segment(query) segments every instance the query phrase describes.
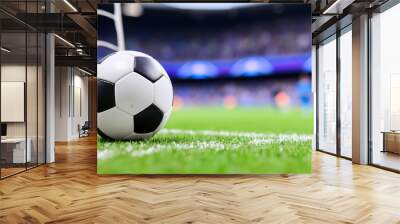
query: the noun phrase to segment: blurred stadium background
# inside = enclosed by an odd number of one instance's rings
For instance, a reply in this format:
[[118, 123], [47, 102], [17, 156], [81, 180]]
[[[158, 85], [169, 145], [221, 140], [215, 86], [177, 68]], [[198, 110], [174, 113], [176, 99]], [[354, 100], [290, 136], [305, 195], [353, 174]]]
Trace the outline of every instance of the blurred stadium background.
[[[135, 50], [145, 52], [160, 61], [171, 77], [174, 88], [174, 108], [178, 110], [183, 107], [204, 106], [223, 106], [228, 109], [233, 109], [237, 107], [256, 107], [301, 108], [311, 113], [311, 37], [310, 32], [311, 20], [309, 6], [305, 5], [255, 4], [242, 3], [206, 4], [179, 4], [171, 3], [155, 4], [122, 4], [121, 9], [123, 29], [118, 31], [119, 27], [114, 20], [109, 19], [111, 13], [116, 12], [113, 5], [100, 5], [99, 10], [103, 16], [99, 16], [98, 21], [102, 26], [98, 28], [98, 60], [116, 50], [121, 49], [121, 44], [127, 50]], [[117, 34], [123, 34], [124, 39], [122, 44]]]
[[117, 50], [136, 50], [149, 54], [161, 62], [171, 78], [174, 90], [174, 111], [165, 128], [152, 138], [144, 142], [108, 142], [98, 137], [98, 173], [108, 174], [113, 173], [192, 173], [310, 173], [311, 169], [312, 100], [311, 93], [311, 11], [308, 5], [298, 4], [225, 3], [200, 3], [162, 3], [150, 4], [126, 4], [100, 5], [98, 11], [98, 60]]

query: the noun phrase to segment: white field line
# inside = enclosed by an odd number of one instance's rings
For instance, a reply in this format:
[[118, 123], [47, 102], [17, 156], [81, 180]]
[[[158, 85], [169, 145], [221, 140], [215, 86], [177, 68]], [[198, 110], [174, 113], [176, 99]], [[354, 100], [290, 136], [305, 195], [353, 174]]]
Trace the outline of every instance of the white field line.
[[241, 144], [225, 144], [220, 142], [212, 141], [195, 141], [191, 143], [179, 143], [173, 142], [167, 145], [165, 144], [157, 144], [150, 147], [146, 149], [141, 149], [133, 150], [132, 144], [128, 144], [126, 148], [121, 152], [116, 152], [112, 150], [107, 149], [107, 143], [104, 150], [99, 150], [97, 155], [98, 159], [108, 159], [114, 156], [119, 153], [124, 154], [129, 154], [133, 157], [140, 157], [156, 153], [161, 151], [174, 150], [205, 150], [210, 149], [218, 151], [219, 150], [235, 150], [239, 148]]
[[97, 150], [97, 158], [100, 159], [104, 160], [113, 157], [114, 153], [113, 151], [106, 149], [104, 150]]
[[280, 142], [285, 141], [308, 141], [312, 139], [311, 135], [289, 134], [271, 134], [273, 133], [268, 134], [252, 132], [245, 132], [225, 131], [203, 130], [191, 130], [171, 129], [163, 129], [158, 133], [161, 134], [174, 134], [197, 135], [211, 136], [234, 137], [238, 137], [255, 138], [259, 139], [260, 138], [264, 138], [277, 140], [277, 138]]
[[127, 141], [126, 147], [121, 150], [110, 150], [108, 149], [113, 143], [105, 143], [104, 149], [98, 151], [97, 157], [101, 160], [105, 160], [119, 154], [128, 154], [133, 157], [140, 157], [157, 153], [161, 151], [172, 150], [210, 150], [208, 149], [217, 150], [237, 150], [240, 146], [245, 144], [258, 146], [291, 141], [294, 142], [305, 142], [311, 140], [311, 136], [307, 135], [289, 134], [265, 134], [249, 132], [234, 132], [222, 131], [200, 130], [202, 131], [192, 130], [164, 129], [158, 133], [162, 135], [175, 134], [210, 136], [222, 136], [239, 137], [246, 138], [237, 143], [226, 143], [215, 141], [194, 141], [190, 143], [181, 143], [173, 142], [166, 144], [159, 144], [153, 145], [147, 148], [142, 148], [147, 145], [144, 143], [139, 145], [137, 149], [133, 149], [132, 145]]
[[212, 149], [218, 151], [218, 150], [229, 149], [236, 149], [240, 146], [238, 145], [229, 145], [229, 147], [228, 147], [224, 144], [218, 142], [214, 142], [196, 141], [197, 142], [189, 143], [174, 143], [166, 145], [164, 144], [165, 145], [158, 144], [150, 147], [150, 148], [143, 150], [136, 150], [131, 152], [130, 155], [134, 157], [139, 157], [156, 153], [161, 151], [172, 150], [201, 150]]

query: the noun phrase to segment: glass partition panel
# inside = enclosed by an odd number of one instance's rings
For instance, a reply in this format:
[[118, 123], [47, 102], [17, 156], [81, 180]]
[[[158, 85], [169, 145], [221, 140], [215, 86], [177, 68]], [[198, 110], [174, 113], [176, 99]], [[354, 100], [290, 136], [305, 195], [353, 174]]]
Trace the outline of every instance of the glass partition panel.
[[38, 164], [42, 164], [45, 163], [45, 106], [45, 87], [46, 89], [45, 80], [45, 62], [46, 58], [45, 45], [45, 35], [39, 32], [38, 39], [39, 37], [38, 44], [38, 74], [37, 78], [38, 86], [37, 85], [38, 91], [38, 106], [37, 104], [38, 112], [38, 137], [37, 135], [38, 141], [37, 145], [38, 147]]
[[332, 153], [336, 153], [336, 40], [334, 35], [327, 42], [323, 43], [319, 46], [317, 54], [318, 54], [318, 102], [318, 149]]
[[43, 13], [46, 9], [44, 0], [37, 0], [33, 1], [0, 1], [0, 6], [11, 14], [0, 12], [0, 44], [1, 48], [0, 67], [1, 94], [0, 105], [1, 134], [0, 155], [0, 179], [36, 166], [45, 162], [45, 86], [45, 67], [46, 53], [45, 47], [46, 41], [44, 33], [10, 16], [14, 14], [22, 18], [30, 12], [31, 19], [40, 19], [32, 14]]
[[37, 102], [38, 96], [38, 90], [37, 86], [38, 82], [38, 51], [37, 47], [38, 43], [38, 36], [36, 32], [27, 32], [27, 51], [28, 55], [27, 68], [27, 74], [26, 87], [27, 91], [26, 95], [27, 113], [27, 149], [31, 151], [30, 155], [30, 159], [27, 164], [28, 168], [33, 167], [37, 165], [38, 155], [38, 143], [37, 139], [38, 125], [38, 118], [37, 120], [38, 112]]
[[352, 32], [350, 26], [350, 30], [344, 31], [340, 38], [340, 120], [341, 124], [340, 125], [341, 129], [340, 134], [340, 144], [341, 155], [350, 158], [352, 157]]
[[370, 100], [371, 108], [371, 119], [372, 123], [371, 127], [372, 153], [371, 155], [372, 163], [381, 166], [396, 170], [400, 170], [400, 105], [399, 101], [400, 91], [400, 65], [398, 55], [400, 51], [400, 31], [398, 28], [398, 23], [400, 20], [400, 3], [384, 12], [373, 16], [371, 20], [372, 38], [372, 51], [371, 96]]
[[27, 55], [26, 40], [26, 32], [2, 32], [1, 37], [1, 44], [2, 48], [1, 53], [1, 116], [2, 131], [1, 144], [1, 154], [2, 178], [22, 171], [26, 169], [26, 163], [31, 161], [31, 152], [26, 136], [26, 88], [26, 82], [27, 68], [26, 63]]

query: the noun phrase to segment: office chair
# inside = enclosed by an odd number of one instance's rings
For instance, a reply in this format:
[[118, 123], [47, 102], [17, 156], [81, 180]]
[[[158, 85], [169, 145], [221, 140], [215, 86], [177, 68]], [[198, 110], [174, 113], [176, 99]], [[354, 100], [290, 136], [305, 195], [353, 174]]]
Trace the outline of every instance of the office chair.
[[80, 128], [80, 125], [78, 124], [79, 138], [83, 137], [87, 137], [89, 135], [89, 131], [90, 127], [89, 121], [85, 121], [85, 122]]

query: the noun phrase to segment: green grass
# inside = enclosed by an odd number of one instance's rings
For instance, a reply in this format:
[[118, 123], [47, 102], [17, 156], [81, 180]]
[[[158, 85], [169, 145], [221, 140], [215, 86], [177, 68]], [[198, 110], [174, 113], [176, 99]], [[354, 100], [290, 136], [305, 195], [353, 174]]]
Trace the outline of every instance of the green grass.
[[313, 122], [312, 113], [298, 109], [286, 110], [279, 110], [274, 108], [266, 107], [237, 108], [233, 110], [228, 110], [222, 107], [212, 107], [202, 108], [196, 107], [194, 108], [185, 108], [185, 109], [173, 112], [169, 121], [166, 126], [166, 128], [199, 130], [216, 130], [239, 131], [245, 131], [265, 133], [287, 133], [312, 134]]
[[99, 136], [98, 141], [98, 151], [100, 159], [98, 161], [98, 173], [103, 174], [226, 174], [238, 174], [295, 173], [311, 173], [311, 140], [291, 140], [279, 141], [278, 134], [299, 134], [312, 135], [312, 113], [299, 110], [284, 111], [268, 108], [240, 108], [233, 110], [212, 107], [204, 108], [186, 108], [179, 111], [174, 111], [165, 129], [150, 139], [143, 141], [125, 141], [107, 142]]

